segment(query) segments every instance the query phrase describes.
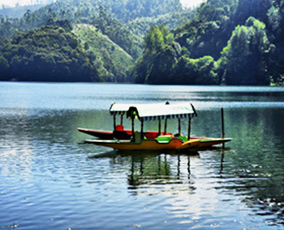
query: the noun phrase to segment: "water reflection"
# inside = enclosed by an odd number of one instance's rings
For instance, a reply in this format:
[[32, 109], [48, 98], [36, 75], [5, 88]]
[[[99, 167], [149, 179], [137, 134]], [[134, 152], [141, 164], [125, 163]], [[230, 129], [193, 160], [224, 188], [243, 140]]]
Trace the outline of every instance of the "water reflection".
[[[232, 202], [232, 194], [239, 196], [243, 202], [257, 215], [263, 216], [270, 225], [276, 225], [283, 224], [284, 217], [283, 186], [283, 173], [278, 172], [273, 178], [264, 168], [258, 164], [253, 164], [249, 166], [248, 162], [243, 162], [247, 167], [241, 167], [239, 161], [237, 168], [233, 158], [239, 154], [234, 150], [228, 149], [217, 149], [202, 151], [196, 155], [191, 155], [177, 154], [172, 152], [162, 153], [133, 152], [133, 153], [111, 151], [90, 157], [94, 159], [108, 158], [112, 164], [117, 165], [126, 166], [128, 188], [131, 194], [136, 196], [140, 194], [151, 196], [163, 195], [169, 198], [165, 201], [169, 207], [169, 213], [178, 218], [187, 219], [193, 211], [191, 206], [194, 205], [194, 210], [196, 216], [204, 212], [204, 207], [196, 207], [196, 203], [204, 196], [196, 193], [204, 193], [204, 191], [210, 191], [212, 209], [219, 210], [214, 202], [221, 202], [220, 200], [212, 197], [221, 197], [222, 202]], [[190, 201], [188, 196], [194, 196], [194, 204]], [[182, 223], [188, 223], [184, 219]], [[191, 162], [194, 162], [192, 167]]]
[[[160, 227], [166, 229], [206, 229], [210, 228], [235, 229], [253, 228], [264, 229], [268, 227], [283, 228], [284, 223], [284, 132], [284, 93], [283, 88], [231, 87], [137, 86], [91, 84], [67, 84], [63, 87], [59, 84], [40, 84], [41, 90], [37, 84], [5, 84], [0, 87], [0, 203], [2, 209], [13, 215], [3, 213], [0, 217], [1, 229], [18, 223], [22, 229], [36, 229], [39, 225], [51, 229], [85, 228], [94, 229], [101, 229], [105, 227], [131, 229], [135, 224], [150, 229]], [[161, 102], [168, 100], [193, 102], [198, 112], [198, 117], [192, 121], [192, 135], [221, 136], [220, 106], [225, 107], [225, 122], [226, 136], [234, 138], [225, 151], [214, 149], [199, 152], [196, 156], [172, 153], [121, 153], [102, 147], [77, 144], [89, 137], [77, 131], [77, 126], [112, 131], [112, 119], [108, 112], [109, 106], [115, 99], [119, 103], [133, 103]], [[176, 121], [169, 121], [168, 130], [174, 133], [178, 130]], [[147, 130], [156, 130], [158, 125], [154, 122], [145, 124]], [[182, 132], [187, 133], [186, 121], [182, 120]], [[130, 122], [124, 120], [125, 128], [130, 129]]]
[[[284, 177], [282, 169], [284, 168], [283, 124], [281, 120], [284, 115], [282, 109], [247, 108], [243, 109], [236, 108], [225, 110], [225, 119], [226, 135], [232, 137], [233, 141], [226, 146], [231, 147], [225, 151], [212, 150], [200, 153], [202, 160], [195, 156], [186, 156], [167, 153], [163, 154], [126, 154], [110, 152], [111, 156], [109, 158], [113, 164], [120, 164], [127, 172], [127, 183], [132, 195], [142, 194], [151, 196], [155, 195], [172, 196], [187, 196], [198, 192], [203, 194], [205, 190], [211, 191], [213, 197], [203, 198], [210, 200], [219, 193], [228, 198], [222, 198], [222, 200], [230, 200], [234, 197], [238, 198], [257, 215], [261, 216], [270, 223], [277, 224], [283, 224], [283, 185]], [[192, 122], [192, 133], [196, 135], [221, 136], [220, 110], [209, 111], [200, 111], [197, 119]], [[98, 123], [100, 129], [112, 129], [112, 121], [106, 122], [108, 111], [90, 111], [83, 116], [76, 115], [76, 123], [90, 124], [95, 128]], [[173, 210], [180, 209], [175, 205], [181, 203], [176, 198], [170, 201]], [[148, 122], [146, 129], [156, 130], [156, 123]], [[73, 140], [84, 139], [83, 135], [73, 132]], [[182, 205], [191, 206], [200, 200], [200, 196], [194, 196], [195, 202]], [[169, 122], [169, 129], [174, 132], [177, 124]], [[185, 209], [184, 213], [189, 213], [194, 210]], [[197, 163], [198, 167], [192, 166], [192, 162]], [[206, 207], [200, 207], [202, 213]], [[211, 207], [217, 209], [213, 202]], [[103, 152], [105, 147], [98, 150]], [[87, 151], [92, 151], [93, 146]], [[205, 187], [204, 182], [209, 184]], [[182, 123], [183, 128], [187, 126]], [[81, 116], [85, 120], [80, 120]]]
[[120, 164], [125, 165], [127, 161], [128, 168], [127, 171], [128, 171], [127, 176], [128, 188], [131, 190], [138, 190], [145, 186], [149, 187], [163, 185], [168, 185], [172, 184], [174, 185], [183, 184], [187, 185], [190, 184], [191, 190], [195, 190], [190, 180], [191, 174], [190, 166], [190, 162], [191, 158], [199, 158], [199, 153], [182, 154], [178, 154], [174, 151], [160, 152], [155, 152], [137, 151], [133, 152], [113, 151], [103, 153], [94, 155], [88, 157], [92, 159], [109, 158], [112, 164]]
[[23, 145], [21, 149], [13, 148], [10, 147], [12, 146], [1, 146], [0, 144], [1, 158], [1, 174], [5, 179], [6, 180], [13, 180], [18, 177], [21, 176], [22, 180], [21, 183], [25, 183], [23, 182], [28, 181], [32, 175], [32, 170], [34, 158], [32, 149], [30, 149], [30, 143], [28, 142], [22, 141], [22, 145]]
[[0, 86], [0, 95], [2, 108], [23, 109], [27, 108], [32, 109], [40, 109], [44, 110], [48, 109], [57, 110], [108, 110], [110, 105], [114, 102], [121, 103], [129, 103], [160, 102], [170, 101], [187, 102], [190, 100], [198, 110], [214, 110], [221, 107], [228, 108], [232, 108], [265, 107], [270, 108], [274, 107], [283, 108], [284, 104], [283, 100], [284, 96], [283, 88], [279, 87], [241, 87], [203, 86], [160, 86], [138, 85], [100, 84], [40, 84], [36, 83], [30, 84], [12, 83], [2, 82]]
[[[222, 174], [224, 159], [226, 150], [219, 150], [218, 149], [201, 152], [201, 155], [220, 157], [213, 165], [220, 169], [217, 172], [208, 165], [204, 165], [199, 153], [195, 155], [177, 154], [173, 152], [163, 153], [159, 153], [135, 152], [131, 153], [123, 152], [110, 152], [93, 157], [96, 159], [108, 158], [112, 164], [119, 164], [124, 167], [127, 161], [127, 177], [128, 187], [131, 195], [139, 196], [142, 195], [152, 197], [162, 196], [166, 198], [163, 202], [164, 207], [172, 218], [178, 219], [180, 224], [194, 224], [193, 218], [196, 220], [204, 220], [204, 214], [209, 211], [220, 215], [221, 210], [218, 206], [221, 201], [219, 196], [225, 199], [222, 195], [218, 195], [218, 189], [216, 189], [214, 181]], [[216, 219], [210, 216], [211, 220], [206, 223], [200, 223], [200, 228], [205, 228], [213, 224], [217, 226]], [[204, 199], [208, 201], [204, 204]], [[215, 179], [210, 178], [213, 176]], [[212, 166], [212, 161], [210, 165]]]
[[177, 155], [175, 160], [173, 159], [173, 155], [169, 158], [167, 154], [160, 154], [155, 156], [151, 156], [143, 157], [138, 152], [138, 155], [131, 155], [131, 169], [129, 174], [128, 181], [131, 189], [135, 189], [140, 185], [147, 184], [151, 185], [168, 184], [180, 184], [184, 183], [183, 179], [185, 178], [190, 179], [190, 158], [191, 157], [187, 156], [188, 163], [187, 164], [188, 168], [187, 169], [188, 174], [186, 175], [181, 174], [180, 155]]
[[[219, 180], [220, 185], [216, 186], [216, 189], [229, 194], [236, 194], [242, 198], [241, 201], [245, 203], [248, 207], [252, 209], [255, 214], [263, 217], [269, 225], [274, 225], [276, 226], [284, 223], [284, 192], [283, 187], [284, 183], [284, 173], [277, 170], [283, 166], [283, 152], [281, 155], [281, 161], [279, 162], [280, 157], [275, 157], [272, 151], [268, 152], [266, 156], [266, 152], [258, 152], [255, 145], [254, 150], [243, 152], [241, 150], [233, 151], [221, 156], [221, 171], [220, 171], [222, 180]], [[245, 157], [241, 155], [245, 153]]]

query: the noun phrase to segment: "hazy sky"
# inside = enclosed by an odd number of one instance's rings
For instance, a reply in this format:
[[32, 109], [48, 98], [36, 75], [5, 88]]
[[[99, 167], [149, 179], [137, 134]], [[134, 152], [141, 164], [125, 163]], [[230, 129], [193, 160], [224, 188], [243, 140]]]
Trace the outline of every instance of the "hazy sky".
[[52, 0], [0, 0], [0, 7], [2, 7], [2, 5], [9, 6], [15, 6], [18, 2], [19, 4], [20, 5], [31, 5], [37, 2], [39, 2], [43, 4], [52, 2]]
[[14, 6], [17, 4], [15, 3], [20, 3], [18, 4], [23, 5], [29, 4], [32, 2], [29, 0], [0, 0], [0, 4], [1, 6], [4, 5], [10, 6]]
[[[15, 6], [17, 2], [18, 3], [21, 5], [29, 5], [35, 2], [34, 0], [0, 0], [0, 7], [1, 9], [2, 5], [11, 6]], [[206, 0], [180, 0], [180, 2], [181, 2], [183, 6], [189, 7], [191, 6], [195, 6], [199, 4], [204, 1]]]
[[186, 7], [189, 7], [196, 6], [205, 1], [207, 0], [180, 0], [181, 4]]

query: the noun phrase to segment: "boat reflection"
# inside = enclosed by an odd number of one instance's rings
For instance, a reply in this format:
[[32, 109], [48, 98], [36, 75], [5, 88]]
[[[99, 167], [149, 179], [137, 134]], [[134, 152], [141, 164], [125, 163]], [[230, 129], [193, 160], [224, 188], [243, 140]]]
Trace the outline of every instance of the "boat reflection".
[[[259, 216], [267, 216], [267, 221], [276, 226], [283, 225], [283, 187], [277, 186], [273, 183], [277, 180], [281, 180], [281, 176], [271, 178], [264, 175], [250, 175], [254, 172], [247, 170], [245, 175], [241, 168], [232, 168], [232, 158], [238, 155], [236, 151], [228, 148], [215, 148], [210, 150], [200, 151], [190, 155], [167, 151], [169, 152], [125, 151], [113, 151], [101, 153], [90, 157], [95, 159], [108, 158], [116, 173], [125, 174], [126, 183], [130, 194], [134, 196], [142, 194], [146, 196], [163, 195], [163, 197], [168, 197], [164, 203], [170, 206], [170, 212], [175, 216], [175, 210], [184, 210], [185, 214], [194, 212], [197, 216], [197, 208], [201, 213], [203, 209], [197, 205], [204, 198], [198, 193], [202, 194], [206, 191], [210, 191], [209, 195], [213, 197], [211, 206], [215, 208], [215, 203], [222, 202], [216, 198], [220, 197], [225, 200], [228, 194], [233, 194], [245, 204]], [[178, 197], [183, 197], [183, 202], [180, 204]], [[260, 174], [262, 168], [258, 169], [255, 165], [254, 167]], [[231, 198], [225, 202], [235, 202]], [[276, 196], [276, 192], [282, 195]]]
[[181, 168], [181, 158], [179, 154], [174, 157], [177, 159], [174, 159], [172, 154], [170, 158], [168, 154], [158, 154], [160, 155], [152, 156], [150, 159], [135, 155], [131, 155], [131, 166], [130, 171], [128, 177], [128, 182], [130, 186], [129, 189], [136, 189], [140, 185], [151, 184], [151, 185], [174, 184], [183, 184], [185, 179], [190, 179], [190, 156], [185, 156], [186, 163], [187, 167], [185, 173]]
[[[136, 151], [132, 152], [126, 151], [112, 151], [90, 156], [90, 158], [110, 158], [113, 164], [117, 164], [121, 163], [125, 165], [127, 161], [127, 166], [128, 174], [127, 172], [129, 189], [136, 189], [142, 185], [154, 185], [177, 184], [186, 184], [190, 183], [190, 179], [191, 173], [190, 166], [191, 158], [199, 158], [199, 153], [197, 152], [192, 153], [188, 154], [181, 154], [174, 151], [165, 151], [161, 152], [157, 151], [149, 151], [151, 152], [143, 151]], [[120, 161], [121, 157], [125, 160]]]

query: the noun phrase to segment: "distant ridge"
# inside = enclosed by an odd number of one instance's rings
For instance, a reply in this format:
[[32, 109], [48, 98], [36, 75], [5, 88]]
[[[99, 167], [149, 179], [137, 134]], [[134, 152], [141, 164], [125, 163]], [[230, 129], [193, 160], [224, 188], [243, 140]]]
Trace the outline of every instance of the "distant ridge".
[[26, 7], [31, 7], [35, 5], [41, 5], [41, 6], [49, 4], [54, 2], [58, 0], [28, 0], [24, 1], [22, 0], [21, 3], [19, 1], [15, 2], [10, 0], [2, 0], [2, 2], [0, 6], [0, 9], [7, 8], [12, 8], [23, 7], [28, 6]]
[[0, 9], [0, 15], [1, 15], [12, 18], [22, 18], [27, 11], [30, 10], [32, 12], [33, 12], [39, 9], [45, 5], [25, 5], [27, 6], [22, 6], [14, 7], [4, 8]]

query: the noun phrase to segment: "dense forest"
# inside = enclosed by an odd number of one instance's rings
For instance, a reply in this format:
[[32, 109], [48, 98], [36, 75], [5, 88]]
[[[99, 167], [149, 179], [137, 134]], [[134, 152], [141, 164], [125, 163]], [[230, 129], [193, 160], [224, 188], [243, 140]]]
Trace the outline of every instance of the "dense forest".
[[90, 61], [82, 48], [81, 48], [76, 36], [71, 32], [72, 27], [68, 20], [49, 24], [40, 28], [27, 33], [18, 33], [10, 40], [6, 40], [0, 52], [4, 54], [4, 58], [0, 56], [0, 72], [3, 81], [12, 79], [24, 81], [77, 81], [78, 76], [81, 76], [81, 81], [99, 81], [99, 75], [97, 70], [90, 63]]
[[150, 31], [144, 39], [145, 47], [142, 57], [137, 62], [132, 73], [137, 83], [164, 84], [216, 84], [239, 85], [258, 85], [283, 84], [284, 76], [284, 59], [282, 54], [284, 46], [284, 24], [284, 0], [208, 0], [207, 3], [202, 4], [198, 9], [194, 18], [188, 23], [181, 25], [172, 32], [162, 25], [158, 26], [152, 25]]
[[0, 16], [0, 80], [39, 81], [92, 81], [131, 82], [153, 84], [195, 84], [218, 85], [222, 84], [231, 85], [284, 85], [284, 58], [283, 54], [284, 46], [284, 0], [208, 0], [196, 9], [182, 9], [179, 0], [84, 0], [59, 0], [33, 12], [29, 10], [20, 18], [12, 18]]
[[[183, 10], [178, 0], [141, 0], [137, 1], [129, 0], [120, 1], [114, 0], [86, 1], [76, 0], [59, 0], [54, 3], [33, 11], [28, 10], [22, 18], [12, 18], [0, 16], [0, 60], [0, 80], [15, 80], [24, 81], [28, 80], [47, 81], [87, 81], [134, 82], [129, 70], [134, 66], [135, 62], [143, 53], [143, 38], [147, 33], [151, 23], [162, 23], [172, 28], [187, 21], [194, 16], [193, 10]], [[76, 39], [77, 47], [73, 46], [61, 39], [65, 30], [64, 26], [68, 21], [71, 28], [68, 34], [73, 43]], [[44, 56], [40, 63], [35, 57]], [[60, 61], [52, 56], [56, 55], [61, 57]], [[84, 72], [80, 73], [88, 67], [88, 75]], [[44, 41], [40, 43], [34, 39]], [[38, 67], [45, 64], [45, 67]], [[72, 70], [76, 66], [76, 71]], [[77, 65], [73, 64], [75, 60]], [[71, 52], [63, 52], [67, 50]]]

